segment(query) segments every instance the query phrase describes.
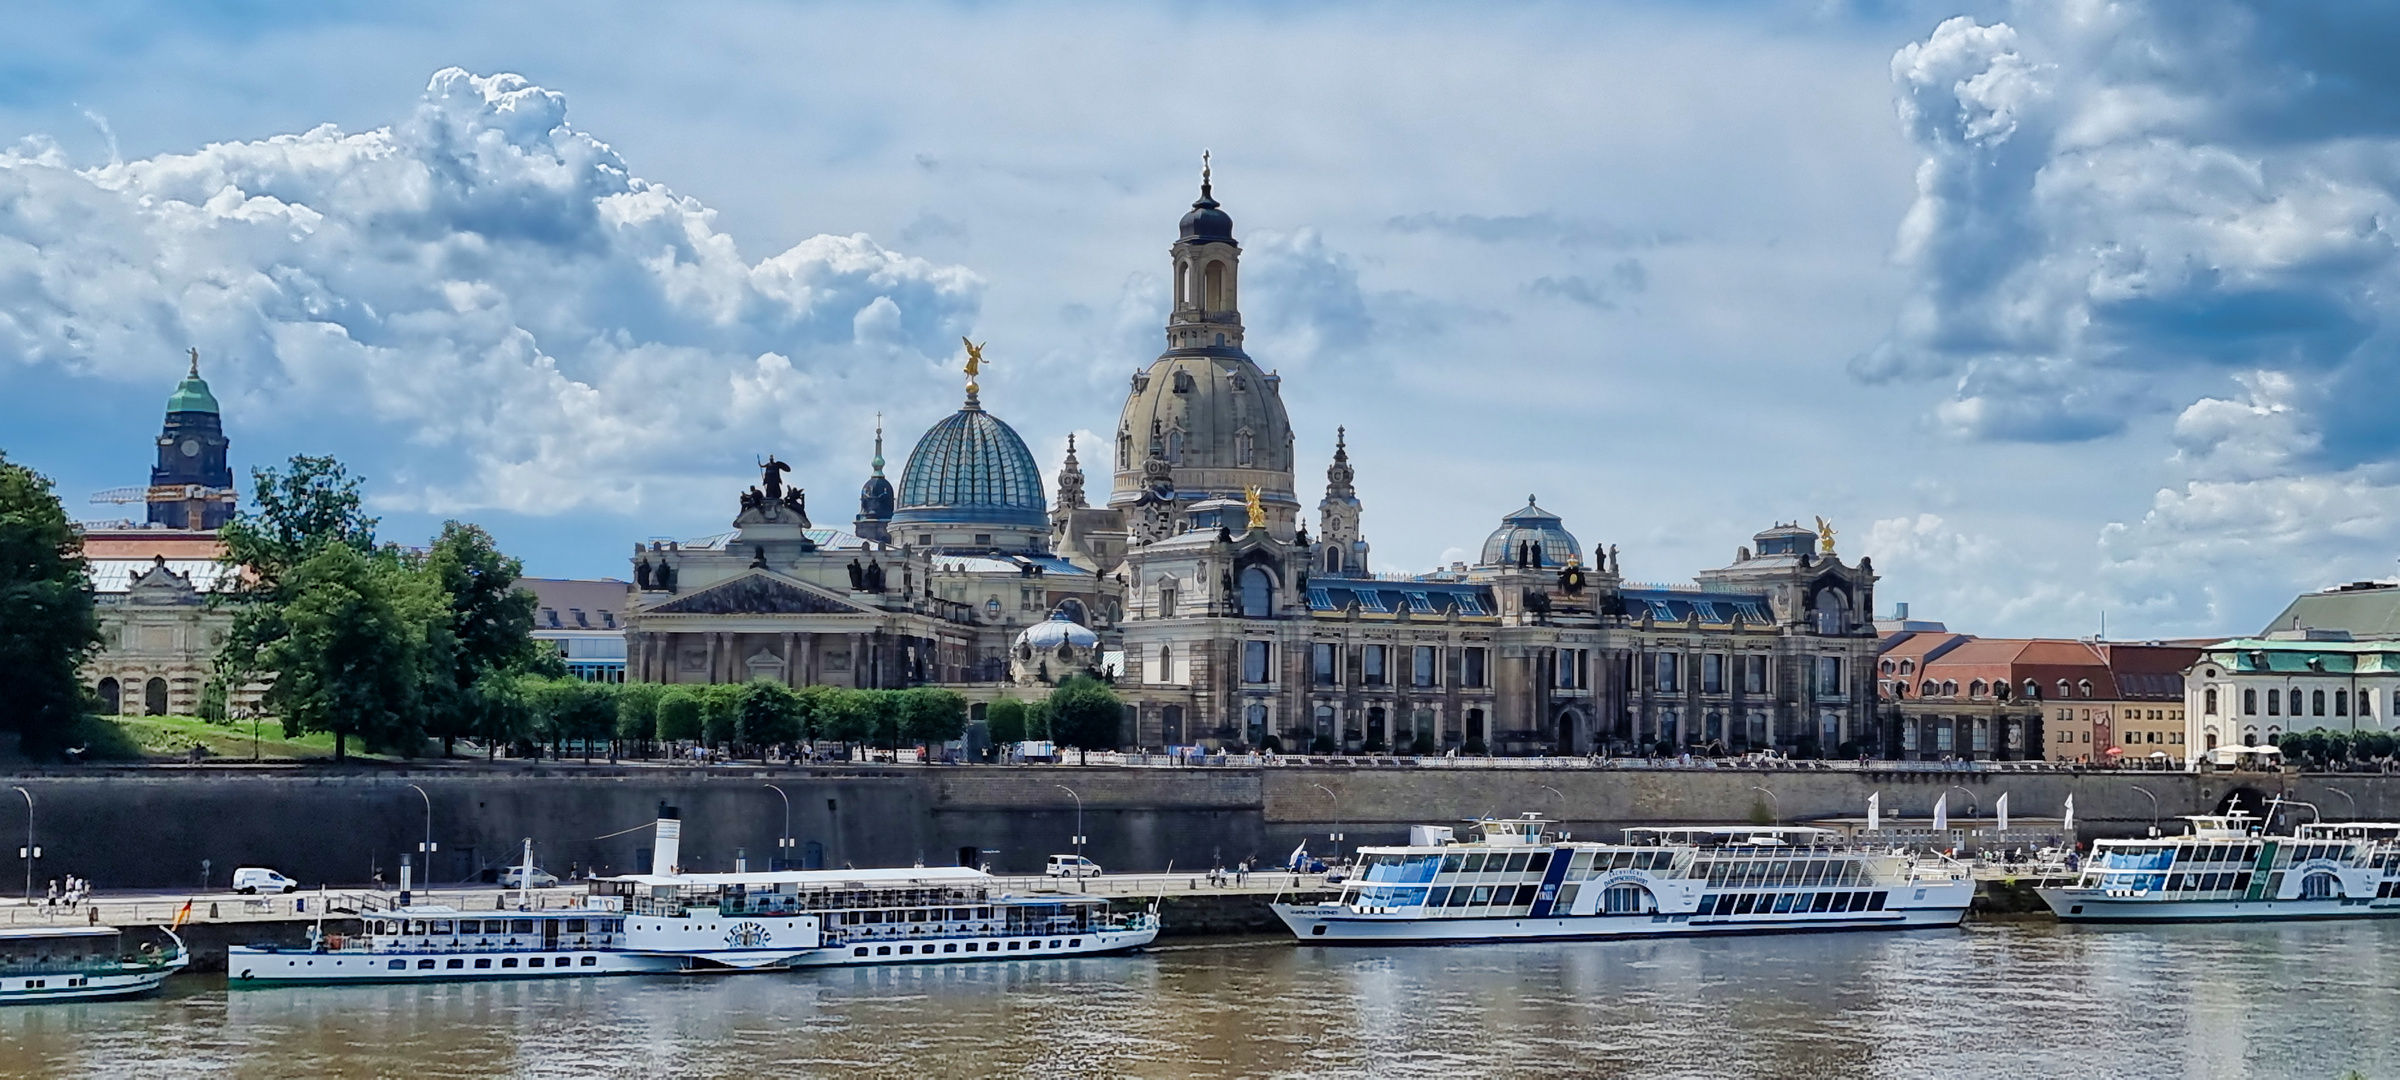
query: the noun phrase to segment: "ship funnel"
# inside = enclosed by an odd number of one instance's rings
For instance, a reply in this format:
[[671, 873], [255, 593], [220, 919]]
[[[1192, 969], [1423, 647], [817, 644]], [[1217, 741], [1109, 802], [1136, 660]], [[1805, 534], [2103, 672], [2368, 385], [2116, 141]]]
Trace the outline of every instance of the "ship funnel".
[[659, 806], [656, 827], [651, 874], [664, 876], [678, 873], [680, 856], [679, 847], [681, 827], [679, 810], [662, 801]]

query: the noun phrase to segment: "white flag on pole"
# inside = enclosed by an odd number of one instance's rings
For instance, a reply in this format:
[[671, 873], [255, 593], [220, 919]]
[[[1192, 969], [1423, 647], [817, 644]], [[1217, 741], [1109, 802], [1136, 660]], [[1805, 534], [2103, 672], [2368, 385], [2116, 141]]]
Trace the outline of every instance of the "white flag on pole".
[[2006, 832], [2009, 826], [2008, 819], [2008, 795], [2004, 792], [1996, 802], [1996, 811], [1997, 829], [2001, 832]]
[[1933, 811], [1932, 830], [1937, 833], [1946, 832], [1949, 827], [1945, 793], [1938, 798]]
[[1880, 792], [1871, 794], [1867, 802], [1867, 828], [1871, 833], [1880, 831]]
[[2073, 795], [2069, 794], [2065, 800], [2062, 824], [2062, 832], [2063, 842], [2071, 847], [2075, 842], [2075, 825]]

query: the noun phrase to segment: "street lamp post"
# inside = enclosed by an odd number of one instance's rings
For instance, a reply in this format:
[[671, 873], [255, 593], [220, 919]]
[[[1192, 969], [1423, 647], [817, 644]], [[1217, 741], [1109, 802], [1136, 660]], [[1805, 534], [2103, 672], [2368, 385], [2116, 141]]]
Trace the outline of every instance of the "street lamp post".
[[1334, 845], [1334, 865], [1340, 865], [1340, 852], [1344, 834], [1341, 823], [1338, 794], [1331, 789], [1321, 784], [1312, 784], [1316, 789], [1325, 792], [1333, 802], [1334, 812], [1334, 830], [1329, 834], [1329, 838]]
[[790, 826], [790, 801], [787, 793], [777, 785], [765, 783], [764, 787], [774, 791], [783, 799], [784, 809], [783, 828], [779, 843], [779, 858], [784, 865], [779, 869], [790, 869], [792, 841]]
[[35, 843], [34, 820], [34, 798], [28, 790], [22, 787], [13, 789], [24, 796], [28, 807], [27, 826], [27, 840], [20, 853], [25, 862], [25, 901], [30, 906], [34, 877], [34, 863], [40, 856], [40, 849]]
[[2340, 788], [2328, 785], [2327, 790], [2335, 794], [2340, 795], [2346, 799], [2350, 807], [2350, 819], [2356, 821], [2358, 816], [2354, 795]]
[[431, 812], [430, 797], [421, 786], [412, 783], [408, 786], [419, 794], [424, 803], [424, 833], [419, 849], [421, 856], [425, 887], [430, 892], [433, 882], [432, 854], [437, 848], [430, 838], [431, 824]]
[[1770, 799], [1774, 824], [1780, 826], [1780, 815], [1779, 800], [1773, 791], [1763, 786], [1753, 785], [1750, 789], [1763, 793]]
[[1979, 818], [1980, 809], [1979, 800], [1975, 792], [1960, 785], [1951, 785], [1949, 790], [1957, 790], [1968, 797], [1969, 801], [1968, 814], [1971, 821]]
[[2159, 805], [2156, 795], [2145, 788], [2138, 785], [2130, 785], [2130, 789], [2148, 796], [2153, 805], [2153, 813], [2149, 833], [2152, 838], [2158, 836], [2158, 827]]
[[1082, 858], [1086, 838], [1083, 831], [1082, 805], [1079, 794], [1062, 784], [1054, 784], [1053, 786], [1065, 791], [1076, 801], [1076, 823], [1073, 844], [1078, 860]]

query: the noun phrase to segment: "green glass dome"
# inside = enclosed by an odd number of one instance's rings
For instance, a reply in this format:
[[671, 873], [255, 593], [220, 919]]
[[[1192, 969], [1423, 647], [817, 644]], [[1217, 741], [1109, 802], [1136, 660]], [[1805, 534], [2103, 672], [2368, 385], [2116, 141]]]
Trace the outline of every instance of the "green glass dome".
[[192, 359], [191, 369], [169, 398], [166, 409], [169, 414], [180, 412], [204, 412], [214, 414], [219, 412], [219, 406], [205, 381], [197, 373], [197, 354], [195, 349]]

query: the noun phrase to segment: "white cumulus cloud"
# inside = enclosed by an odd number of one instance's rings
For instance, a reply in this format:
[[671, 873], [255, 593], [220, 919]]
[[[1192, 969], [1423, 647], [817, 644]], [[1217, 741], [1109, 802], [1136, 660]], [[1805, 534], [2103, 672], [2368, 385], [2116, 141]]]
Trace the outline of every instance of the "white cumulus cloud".
[[395, 124], [353, 134], [330, 127], [77, 170], [38, 139], [0, 153], [0, 362], [54, 366], [154, 393], [171, 358], [197, 344], [211, 379], [250, 424], [288, 422], [373, 474], [386, 506], [445, 512], [490, 507], [538, 514], [605, 506], [622, 512], [686, 497], [676, 481], [759, 451], [808, 452], [839, 436], [847, 456], [871, 374], [921, 374], [973, 321], [984, 285], [972, 272], [889, 251], [865, 236], [818, 236], [752, 263], [702, 203], [640, 178], [608, 144], [570, 125], [564, 97], [509, 74], [478, 76], [452, 67], [434, 75], [415, 111]]

